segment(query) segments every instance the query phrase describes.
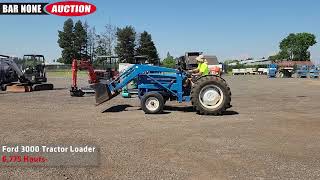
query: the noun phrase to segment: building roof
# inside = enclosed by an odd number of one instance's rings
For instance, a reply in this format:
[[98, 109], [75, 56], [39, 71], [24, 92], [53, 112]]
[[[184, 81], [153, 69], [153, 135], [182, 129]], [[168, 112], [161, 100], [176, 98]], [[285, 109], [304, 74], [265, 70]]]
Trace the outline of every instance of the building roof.
[[212, 55], [204, 55], [204, 56], [208, 63], [208, 65], [218, 65], [219, 63], [218, 58], [216, 56]]
[[309, 66], [314, 64], [310, 61], [280, 61], [282, 62], [277, 62], [276, 64], [281, 67], [292, 67], [296, 65], [307, 65]]

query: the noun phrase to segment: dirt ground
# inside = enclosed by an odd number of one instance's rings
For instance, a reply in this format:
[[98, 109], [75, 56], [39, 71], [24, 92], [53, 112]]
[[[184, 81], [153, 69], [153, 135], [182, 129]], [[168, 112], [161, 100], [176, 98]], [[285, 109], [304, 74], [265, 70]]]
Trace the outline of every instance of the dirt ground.
[[233, 107], [222, 116], [201, 116], [192, 111], [189, 104], [168, 103], [164, 114], [158, 115], [145, 115], [139, 106], [139, 101], [135, 99], [116, 98], [103, 106], [94, 107], [94, 96], [78, 98], [69, 97], [69, 79], [51, 77], [50, 81], [55, 84], [56, 90], [18, 94], [0, 92], [0, 134], [1, 144], [26, 143], [35, 145], [82, 143], [95, 144], [101, 148], [100, 161], [100, 166], [96, 167], [38, 168], [0, 168], [0, 179], [150, 179], [320, 179], [320, 80], [300, 79], [268, 79], [264, 76], [230, 76], [225, 78], [232, 89], [232, 103]]

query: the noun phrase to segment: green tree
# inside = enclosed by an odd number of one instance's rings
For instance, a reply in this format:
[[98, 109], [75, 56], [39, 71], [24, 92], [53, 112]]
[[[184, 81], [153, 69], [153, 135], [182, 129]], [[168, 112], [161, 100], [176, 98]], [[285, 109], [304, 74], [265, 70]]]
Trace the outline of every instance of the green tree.
[[86, 50], [87, 40], [87, 33], [83, 26], [81, 21], [79, 20], [75, 23], [74, 28], [74, 41], [75, 57], [78, 59], [85, 56], [86, 55], [85, 48]]
[[64, 22], [63, 31], [58, 31], [58, 43], [60, 48], [62, 48], [62, 62], [66, 64], [71, 64], [72, 60], [73, 59], [75, 54], [73, 46], [74, 46], [74, 42], [73, 25], [73, 20], [70, 18]]
[[317, 43], [315, 35], [310, 33], [291, 33], [285, 38], [281, 41], [279, 46], [281, 51], [277, 54], [276, 58], [285, 59], [296, 61], [303, 61], [310, 60], [310, 53], [308, 50], [310, 47]]
[[171, 56], [167, 56], [162, 62], [162, 66], [170, 68], [174, 68], [176, 66], [176, 62], [174, 58]]
[[270, 60], [274, 62], [274, 61], [281, 60], [285, 60], [289, 59], [289, 55], [287, 51], [281, 51], [276, 54], [268, 57], [268, 60]]
[[127, 26], [123, 28], [117, 28], [116, 37], [117, 35], [117, 43], [115, 49], [115, 53], [118, 55], [120, 62], [133, 63], [135, 63], [134, 54], [135, 56], [135, 45], [136, 47], [135, 41], [136, 33], [133, 27], [131, 26]]
[[144, 31], [144, 32], [140, 34], [140, 38], [138, 43], [139, 45], [137, 49], [137, 55], [143, 56], [147, 56], [149, 61], [149, 63], [154, 64], [158, 64], [159, 62], [159, 58], [158, 53], [151, 36], [148, 32]]

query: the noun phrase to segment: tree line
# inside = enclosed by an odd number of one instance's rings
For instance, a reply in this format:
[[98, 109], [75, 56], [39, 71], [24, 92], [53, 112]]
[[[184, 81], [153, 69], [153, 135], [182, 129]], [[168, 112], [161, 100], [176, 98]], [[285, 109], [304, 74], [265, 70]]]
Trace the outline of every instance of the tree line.
[[[268, 60], [274, 61], [280, 61], [284, 60], [293, 61], [310, 61], [311, 54], [310, 53], [309, 48], [316, 44], [317, 43], [315, 35], [310, 33], [304, 32], [300, 33], [291, 33], [286, 37], [280, 41], [279, 46], [279, 52], [274, 55], [268, 57]], [[237, 67], [240, 67], [239, 60], [227, 60], [226, 59], [225, 64], [235, 63]], [[251, 59], [247, 59], [245, 60], [249, 60]]]
[[316, 40], [316, 36], [313, 34], [304, 32], [302, 33], [291, 33], [279, 43], [279, 45], [280, 51], [276, 54], [272, 56], [271, 57], [270, 55], [268, 59], [273, 61], [280, 60], [302, 61], [310, 61], [310, 53], [308, 50], [309, 48], [317, 43]]
[[[97, 34], [95, 27], [89, 27], [88, 23], [78, 20], [75, 24], [71, 18], [68, 18], [64, 23], [63, 29], [58, 31], [58, 44], [62, 50], [61, 57], [57, 61], [67, 64], [71, 64], [73, 58], [74, 59], [89, 58], [95, 60], [94, 63], [98, 65], [103, 63], [104, 58], [96, 58], [99, 56], [118, 56], [119, 62], [132, 63], [136, 63], [135, 58], [137, 56], [143, 56], [147, 58], [149, 63], [160, 65], [159, 56], [151, 35], [146, 30], [138, 34], [132, 26], [127, 26], [122, 28], [116, 27], [110, 24], [105, 25], [103, 31]], [[276, 54], [268, 57], [268, 59], [274, 61], [282, 60], [303, 61], [310, 61], [310, 53], [308, 49], [317, 43], [315, 35], [310, 33], [302, 32], [304, 33], [291, 33], [279, 43], [279, 47], [280, 51]], [[174, 67], [176, 60], [168, 53], [167, 57], [162, 61], [162, 65], [169, 67]]]
[[148, 58], [148, 63], [155, 64], [159, 64], [159, 56], [151, 35], [146, 30], [141, 33], [137, 33], [132, 25], [121, 28], [108, 24], [104, 26], [104, 30], [100, 33], [96, 33], [95, 27], [90, 28], [87, 22], [83, 22], [79, 20], [75, 23], [70, 17], [64, 23], [63, 29], [58, 31], [58, 42], [59, 46], [62, 50], [61, 57], [57, 61], [67, 64], [71, 64], [73, 58], [79, 59], [83, 58], [97, 60], [94, 63], [99, 65], [105, 59], [96, 57], [101, 56], [118, 56], [119, 62], [130, 63], [135, 63], [135, 56], [141, 56]]

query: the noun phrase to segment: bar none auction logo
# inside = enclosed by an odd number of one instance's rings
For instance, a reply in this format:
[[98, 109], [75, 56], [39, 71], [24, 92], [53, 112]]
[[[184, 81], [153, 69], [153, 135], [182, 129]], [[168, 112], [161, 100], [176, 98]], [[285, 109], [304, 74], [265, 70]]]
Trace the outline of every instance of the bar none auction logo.
[[46, 3], [33, 3], [35, 2], [29, 3], [0, 3], [0, 15], [47, 15], [51, 14], [59, 16], [82, 16], [94, 13], [96, 10], [96, 6], [92, 4], [86, 2], [76, 1], [60, 1], [62, 2]]

